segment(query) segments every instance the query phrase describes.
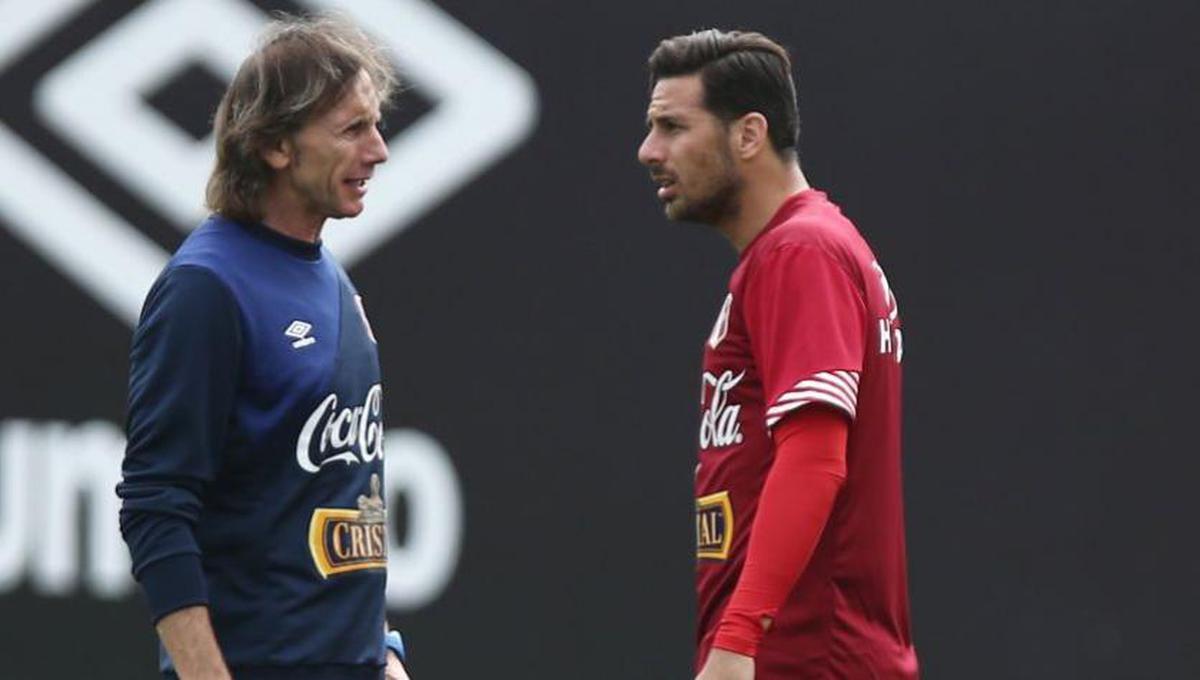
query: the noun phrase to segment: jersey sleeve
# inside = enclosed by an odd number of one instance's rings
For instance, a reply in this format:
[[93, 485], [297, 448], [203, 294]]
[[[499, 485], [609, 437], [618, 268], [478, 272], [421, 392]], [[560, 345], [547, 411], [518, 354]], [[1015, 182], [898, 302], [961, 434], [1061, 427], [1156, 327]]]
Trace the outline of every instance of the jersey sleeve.
[[240, 319], [233, 296], [212, 271], [196, 266], [179, 266], [164, 271], [149, 293], [132, 342], [127, 423], [127, 446], [117, 493], [122, 500], [119, 525], [131, 553], [133, 573], [145, 591], [156, 620], [182, 606], [208, 602], [194, 527], [201, 511], [204, 488], [218, 472], [239, 378], [241, 348]]
[[858, 389], [866, 342], [867, 314], [863, 294], [842, 265], [828, 252], [816, 245], [785, 245], [765, 254], [747, 279], [743, 312], [751, 340], [752, 350], [763, 381], [766, 426], [769, 430], [785, 415], [810, 403], [821, 403], [834, 407], [852, 421], [856, 415]]

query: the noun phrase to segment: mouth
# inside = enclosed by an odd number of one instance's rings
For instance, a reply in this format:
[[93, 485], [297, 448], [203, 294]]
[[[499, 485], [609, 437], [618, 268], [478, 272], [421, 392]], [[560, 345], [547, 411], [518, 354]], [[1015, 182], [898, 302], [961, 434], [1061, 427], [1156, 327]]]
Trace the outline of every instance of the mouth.
[[652, 176], [652, 180], [658, 185], [657, 196], [660, 200], [665, 202], [670, 200], [676, 196], [676, 180], [670, 176], [660, 175]]
[[367, 191], [367, 184], [371, 177], [360, 177], [345, 180], [344, 183], [350, 187], [353, 192], [360, 196], [364, 195]]

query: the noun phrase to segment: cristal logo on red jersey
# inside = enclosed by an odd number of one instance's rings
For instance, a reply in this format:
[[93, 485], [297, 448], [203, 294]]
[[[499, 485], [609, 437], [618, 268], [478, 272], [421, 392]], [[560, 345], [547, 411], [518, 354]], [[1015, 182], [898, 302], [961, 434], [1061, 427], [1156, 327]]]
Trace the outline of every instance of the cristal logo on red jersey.
[[723, 560], [728, 558], [734, 530], [734, 520], [731, 500], [727, 490], [696, 499], [696, 537], [697, 557], [701, 559], [718, 559]]
[[743, 439], [739, 419], [741, 406], [730, 403], [729, 394], [745, 376], [745, 370], [736, 375], [730, 370], [726, 370], [719, 377], [707, 371], [703, 374], [703, 404], [707, 404], [702, 413], [700, 431], [700, 449], [718, 448], [741, 443]]
[[331, 393], [314, 409], [301, 430], [296, 447], [296, 461], [305, 472], [316, 473], [324, 466], [339, 460], [349, 465], [368, 462], [383, 458], [382, 387], [377, 383], [369, 389], [361, 405], [343, 407], [339, 411], [337, 395]]

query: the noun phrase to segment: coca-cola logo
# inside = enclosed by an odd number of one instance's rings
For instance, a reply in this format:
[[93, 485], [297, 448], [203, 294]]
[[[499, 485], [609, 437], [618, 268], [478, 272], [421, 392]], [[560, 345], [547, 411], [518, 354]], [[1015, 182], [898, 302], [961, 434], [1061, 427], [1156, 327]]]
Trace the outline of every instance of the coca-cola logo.
[[703, 373], [704, 394], [706, 405], [702, 413], [700, 431], [700, 449], [740, 444], [743, 440], [739, 419], [741, 406], [730, 403], [729, 394], [745, 376], [745, 370], [736, 375], [730, 370], [726, 370], [719, 377], [712, 373], [707, 372]]
[[383, 458], [382, 387], [376, 383], [368, 391], [362, 405], [344, 407], [339, 410], [337, 395], [332, 393], [325, 397], [308, 418], [300, 432], [296, 447], [296, 460], [302, 470], [316, 474], [322, 467], [340, 460], [348, 465], [371, 462]]

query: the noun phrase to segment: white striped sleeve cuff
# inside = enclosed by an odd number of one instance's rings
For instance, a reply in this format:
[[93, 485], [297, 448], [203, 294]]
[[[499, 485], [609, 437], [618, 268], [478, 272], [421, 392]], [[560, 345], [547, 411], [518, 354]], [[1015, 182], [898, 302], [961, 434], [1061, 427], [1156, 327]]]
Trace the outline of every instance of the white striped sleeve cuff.
[[772, 428], [780, 419], [788, 413], [810, 403], [822, 403], [833, 407], [845, 413], [852, 421], [856, 416], [857, 397], [860, 376], [858, 372], [841, 370], [815, 373], [803, 379], [779, 396], [766, 412], [766, 424], [768, 429]]

